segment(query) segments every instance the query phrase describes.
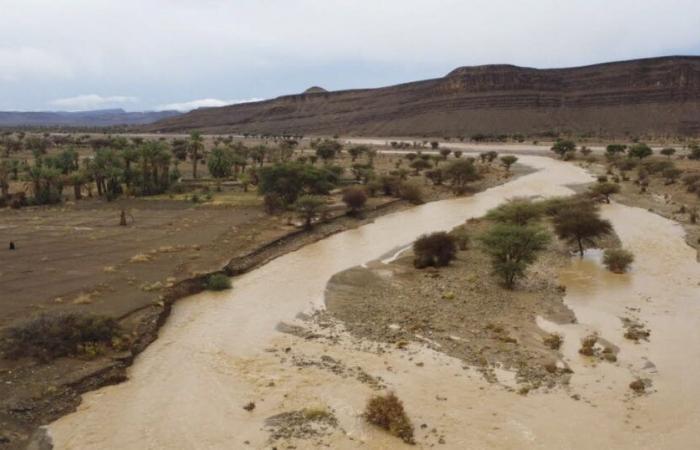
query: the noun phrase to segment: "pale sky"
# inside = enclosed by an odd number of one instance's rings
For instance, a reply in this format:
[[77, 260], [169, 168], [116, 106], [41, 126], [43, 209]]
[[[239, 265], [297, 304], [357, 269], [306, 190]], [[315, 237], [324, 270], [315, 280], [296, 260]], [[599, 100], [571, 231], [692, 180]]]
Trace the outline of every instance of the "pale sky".
[[700, 0], [120, 0], [0, 0], [0, 110], [78, 110], [120, 107], [127, 110], [184, 109], [201, 106], [215, 106], [300, 92], [315, 84], [330, 90], [382, 86], [440, 76], [459, 66], [498, 63], [507, 63], [540, 68], [575, 66], [616, 60], [677, 54], [700, 55]]

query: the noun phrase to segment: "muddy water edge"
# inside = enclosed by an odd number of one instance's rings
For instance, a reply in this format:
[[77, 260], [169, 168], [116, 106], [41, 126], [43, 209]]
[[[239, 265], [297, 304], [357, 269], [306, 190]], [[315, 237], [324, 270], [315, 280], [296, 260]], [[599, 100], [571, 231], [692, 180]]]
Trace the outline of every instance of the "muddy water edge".
[[[144, 351], [129, 370], [129, 381], [87, 394], [78, 410], [48, 427], [56, 448], [85, 449], [120, 448], [270, 448], [273, 423], [266, 419], [295, 411], [332, 411], [337, 425], [316, 427], [303, 436], [280, 434], [301, 449], [329, 445], [333, 448], [400, 448], [401, 442], [365, 424], [360, 415], [368, 395], [386, 388], [396, 391], [416, 426], [419, 448], [441, 443], [444, 448], [683, 448], [698, 446], [696, 429], [700, 423], [700, 393], [692, 378], [700, 369], [699, 274], [694, 251], [684, 244], [682, 230], [672, 222], [640, 209], [614, 205], [603, 209], [623, 242], [638, 258], [630, 275], [609, 276], [592, 257], [574, 263], [561, 279], [568, 289], [566, 303], [576, 313], [579, 324], [563, 326], [541, 322], [564, 335], [562, 358], [575, 370], [569, 387], [524, 397], [488, 381], [460, 361], [414, 343], [402, 351], [352, 339], [338, 324], [319, 324], [312, 339], [280, 332], [280, 322], [292, 326], [305, 324], [298, 314], [322, 308], [325, 285], [333, 274], [378, 258], [406, 245], [423, 232], [450, 229], [467, 219], [480, 216], [510, 196], [551, 196], [572, 194], [567, 185], [593, 180], [580, 168], [547, 158], [523, 156], [520, 160], [536, 172], [468, 198], [441, 201], [382, 217], [373, 223], [330, 237], [277, 259], [237, 279], [233, 292], [197, 294], [178, 303], [156, 342]], [[578, 356], [580, 337], [594, 332], [619, 348], [617, 363]], [[652, 330], [648, 341], [626, 342], [623, 318], [645, 325]], [[645, 395], [634, 394], [627, 385], [634, 378], [648, 380], [649, 387]]]

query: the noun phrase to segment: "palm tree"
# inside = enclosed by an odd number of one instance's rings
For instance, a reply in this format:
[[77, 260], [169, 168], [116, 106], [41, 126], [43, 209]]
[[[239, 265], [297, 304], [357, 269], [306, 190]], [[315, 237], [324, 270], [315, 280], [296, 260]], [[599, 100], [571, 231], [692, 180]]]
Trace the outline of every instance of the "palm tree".
[[197, 165], [202, 153], [204, 149], [204, 142], [200, 132], [194, 131], [190, 135], [190, 142], [188, 148], [193, 165], [193, 178], [197, 178]]

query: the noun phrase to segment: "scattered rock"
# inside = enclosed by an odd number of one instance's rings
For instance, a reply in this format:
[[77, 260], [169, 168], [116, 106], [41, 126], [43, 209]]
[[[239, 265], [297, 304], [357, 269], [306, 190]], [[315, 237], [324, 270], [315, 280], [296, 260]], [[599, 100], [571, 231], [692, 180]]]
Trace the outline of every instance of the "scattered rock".
[[643, 380], [642, 379], [639, 379], [635, 380], [629, 384], [629, 387], [637, 393], [640, 394], [645, 392], [646, 386]]

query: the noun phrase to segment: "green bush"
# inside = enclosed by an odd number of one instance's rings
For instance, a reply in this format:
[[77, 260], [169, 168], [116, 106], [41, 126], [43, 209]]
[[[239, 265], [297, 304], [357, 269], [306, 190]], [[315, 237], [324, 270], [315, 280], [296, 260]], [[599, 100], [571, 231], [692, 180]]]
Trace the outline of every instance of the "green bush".
[[469, 235], [466, 230], [462, 228], [458, 228], [450, 233], [455, 240], [456, 244], [461, 251], [466, 251], [469, 247], [470, 240], [471, 240]]
[[548, 234], [542, 229], [532, 226], [525, 226], [509, 224], [497, 224], [484, 234], [480, 238], [485, 250], [492, 258], [493, 272], [502, 278], [506, 288], [510, 289], [514, 287], [516, 279], [524, 276], [527, 267], [535, 262], [538, 252], [544, 250], [549, 240]]
[[84, 355], [93, 356], [97, 353], [96, 348], [112, 346], [120, 341], [121, 329], [116, 320], [108, 317], [75, 313], [61, 313], [57, 314], [45, 314], [10, 329], [6, 332], [2, 342], [3, 353], [9, 358], [34, 357], [42, 361], [47, 362], [59, 357]]
[[418, 184], [414, 183], [407, 182], [401, 184], [399, 188], [399, 194], [401, 199], [406, 200], [413, 204], [418, 205], [424, 203], [423, 192], [421, 188]]
[[496, 208], [489, 211], [486, 216], [488, 219], [504, 223], [509, 223], [519, 225], [525, 225], [531, 222], [536, 221], [542, 216], [544, 208], [542, 203], [535, 203], [528, 199], [512, 199]]
[[386, 430], [391, 434], [400, 438], [405, 442], [409, 444], [414, 444], [414, 428], [406, 414], [401, 400], [393, 393], [389, 393], [383, 396], [378, 395], [371, 398], [368, 402], [365, 411], [364, 416], [368, 422]]
[[457, 249], [454, 237], [444, 232], [438, 232], [427, 235], [423, 235], [416, 240], [413, 245], [413, 251], [415, 255], [414, 266], [417, 268], [423, 268], [428, 266], [439, 267], [448, 265], [456, 256]]
[[619, 248], [611, 248], [605, 250], [603, 262], [610, 271], [616, 273], [622, 273], [626, 272], [629, 266], [634, 260], [634, 255], [629, 251]]
[[325, 195], [337, 185], [339, 176], [342, 169], [329, 166], [319, 168], [305, 164], [294, 162], [273, 165], [261, 168], [258, 172], [259, 180], [258, 188], [260, 193], [264, 195], [275, 194], [287, 205], [294, 204], [300, 195]]
[[206, 285], [206, 289], [213, 291], [221, 291], [231, 289], [232, 285], [231, 280], [229, 277], [223, 274], [212, 274], [207, 278]]

